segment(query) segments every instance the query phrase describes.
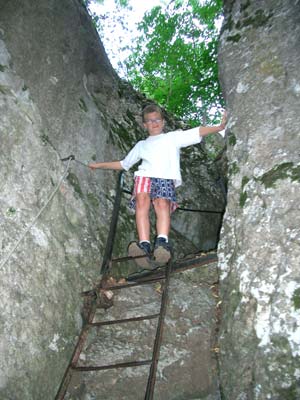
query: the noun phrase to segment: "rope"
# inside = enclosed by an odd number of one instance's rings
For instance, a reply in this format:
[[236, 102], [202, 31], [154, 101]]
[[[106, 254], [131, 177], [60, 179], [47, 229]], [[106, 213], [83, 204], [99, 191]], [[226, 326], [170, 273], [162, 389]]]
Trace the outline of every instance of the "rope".
[[40, 210], [36, 216], [27, 228], [11, 250], [4, 260], [1, 262], [0, 267], [1, 268], [7, 263], [14, 253], [18, 247], [21, 242], [22, 242], [26, 235], [35, 224], [38, 219], [42, 213], [46, 208], [60, 187], [68, 172], [70, 163], [72, 159], [73, 158], [69, 158], [67, 166], [64, 173], [59, 181], [59, 182], [56, 187], [51, 194], [44, 205]]

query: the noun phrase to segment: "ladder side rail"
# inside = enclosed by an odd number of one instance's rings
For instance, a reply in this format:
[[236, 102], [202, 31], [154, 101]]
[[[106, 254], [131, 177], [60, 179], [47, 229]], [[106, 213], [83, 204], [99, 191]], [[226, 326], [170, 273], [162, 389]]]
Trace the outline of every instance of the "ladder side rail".
[[109, 232], [107, 239], [106, 244], [103, 260], [100, 272], [100, 274], [104, 274], [108, 272], [109, 267], [112, 256], [114, 242], [115, 238], [118, 219], [123, 188], [123, 177], [124, 171], [121, 171], [119, 174], [116, 186], [116, 192], [113, 209], [110, 225]]
[[152, 361], [145, 395], [144, 400], [151, 400], [153, 399], [157, 368], [162, 340], [163, 330], [168, 300], [169, 285], [171, 273], [172, 266], [172, 262], [170, 260], [166, 267], [165, 284], [162, 296], [160, 312], [160, 316], [158, 322], [155, 340], [154, 343]]
[[66, 370], [59, 388], [56, 395], [55, 400], [63, 400], [67, 391], [72, 375], [72, 371], [77, 364], [79, 357], [81, 353], [88, 334], [89, 329], [94, 317], [96, 310], [96, 303], [92, 303], [88, 316], [87, 321], [82, 328], [75, 347], [71, 357], [71, 360]]

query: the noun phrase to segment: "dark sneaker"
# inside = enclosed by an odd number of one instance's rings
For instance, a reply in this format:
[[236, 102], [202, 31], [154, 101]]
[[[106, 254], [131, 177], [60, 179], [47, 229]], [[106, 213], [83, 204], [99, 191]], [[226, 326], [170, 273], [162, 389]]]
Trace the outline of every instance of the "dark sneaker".
[[151, 248], [150, 243], [146, 242], [144, 242], [138, 243], [134, 241], [129, 244], [128, 249], [128, 256], [134, 258], [135, 263], [140, 267], [144, 268], [145, 269], [153, 269], [153, 267], [151, 263]]
[[154, 250], [154, 254], [153, 252], [155, 262], [160, 266], [167, 264], [171, 257], [171, 249], [170, 245], [166, 240], [165, 238], [157, 238], [155, 243]]

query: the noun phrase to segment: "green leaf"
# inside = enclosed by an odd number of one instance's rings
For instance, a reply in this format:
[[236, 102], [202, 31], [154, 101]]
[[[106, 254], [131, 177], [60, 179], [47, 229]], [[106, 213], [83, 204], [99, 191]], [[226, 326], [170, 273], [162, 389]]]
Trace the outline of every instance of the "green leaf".
[[135, 87], [179, 117], [189, 120], [196, 117], [197, 123], [201, 123], [200, 119], [210, 110], [215, 109], [213, 116], [205, 119], [213, 119], [218, 114], [223, 101], [218, 80], [217, 53], [218, 31], [215, 25], [216, 19], [220, 17], [222, 11], [221, 2], [217, 0], [206, 1], [201, 5], [199, 1], [189, 0], [176, 1], [170, 1], [166, 8], [156, 7], [149, 12], [145, 14], [143, 21], [139, 24], [140, 36], [126, 64], [129, 80]]

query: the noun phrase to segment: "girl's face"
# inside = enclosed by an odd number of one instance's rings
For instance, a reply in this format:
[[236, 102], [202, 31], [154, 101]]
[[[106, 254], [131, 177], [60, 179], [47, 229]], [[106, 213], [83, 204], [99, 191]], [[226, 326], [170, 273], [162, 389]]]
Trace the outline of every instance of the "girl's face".
[[164, 126], [164, 120], [161, 115], [161, 114], [157, 112], [153, 112], [153, 113], [146, 114], [144, 118], [144, 126], [145, 128], [148, 132], [150, 136], [158, 135], [162, 133]]

